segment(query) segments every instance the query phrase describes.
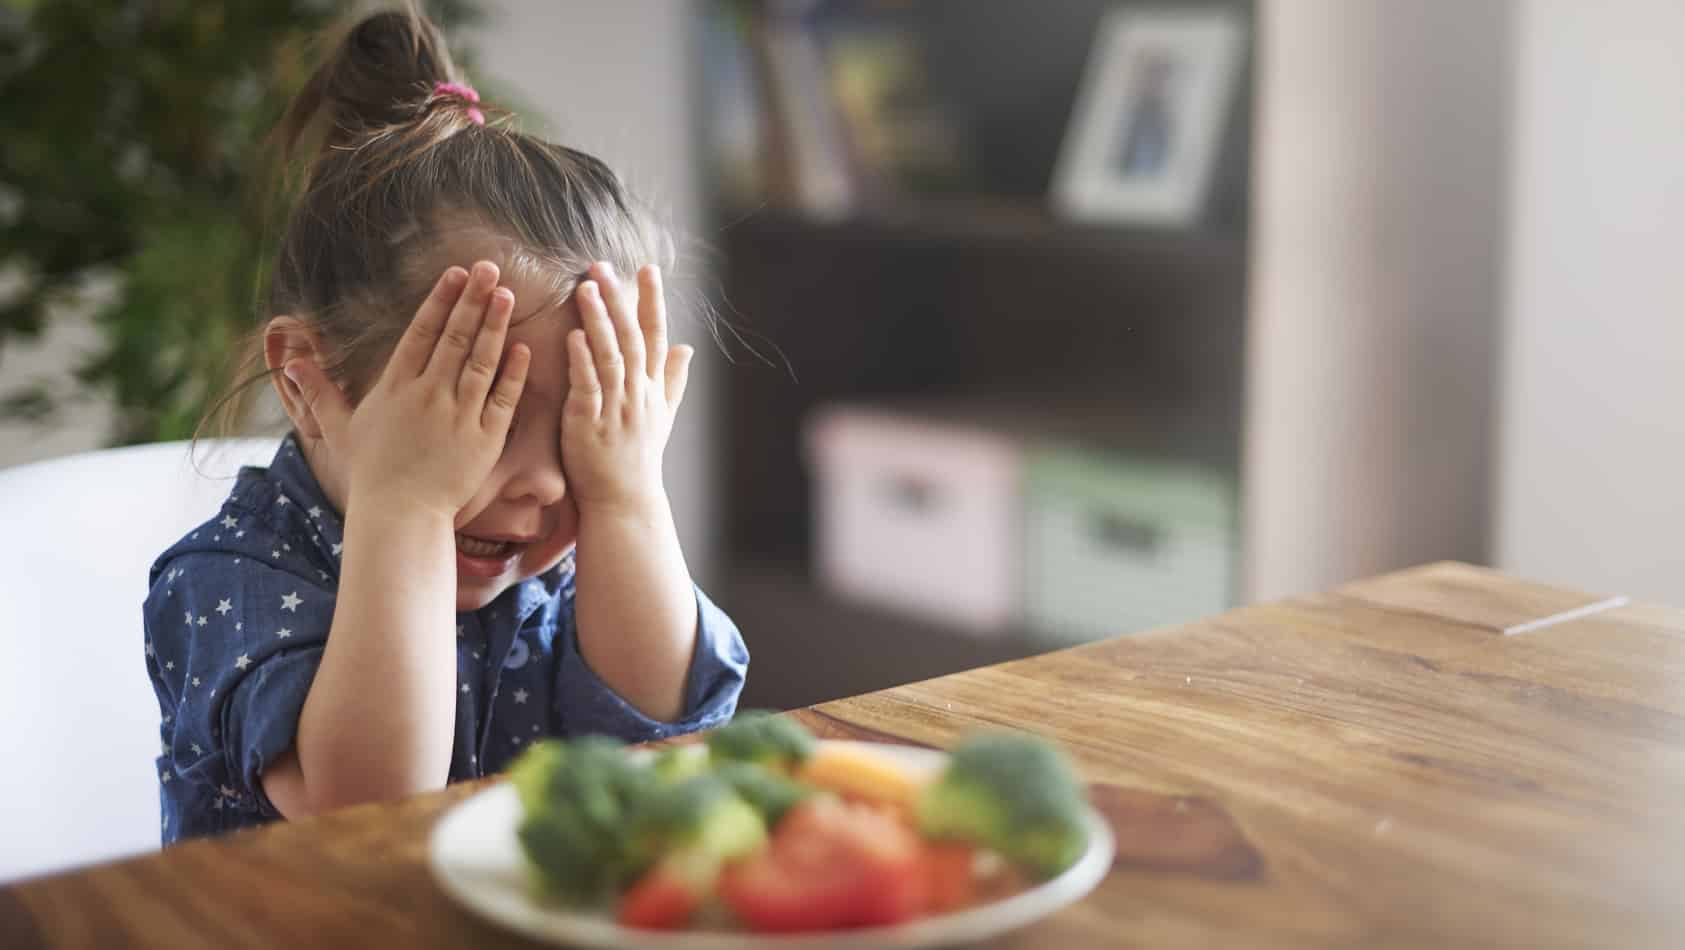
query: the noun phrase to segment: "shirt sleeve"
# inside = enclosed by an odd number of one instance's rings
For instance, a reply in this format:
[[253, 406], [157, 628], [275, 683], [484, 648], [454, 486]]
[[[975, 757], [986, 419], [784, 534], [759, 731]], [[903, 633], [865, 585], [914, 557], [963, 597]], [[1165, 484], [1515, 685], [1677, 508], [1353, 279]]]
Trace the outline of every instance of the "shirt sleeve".
[[265, 767], [293, 743], [302, 707], [319, 664], [331, 622], [334, 592], [295, 574], [245, 558], [216, 554], [182, 556], [172, 563], [173, 580], [164, 594], [156, 588], [147, 602], [146, 619], [152, 643], [154, 681], [166, 710], [166, 753], [177, 777], [211, 788], [219, 796], [276, 818], [280, 815], [262, 791], [259, 779]]
[[737, 628], [730, 617], [697, 588], [697, 639], [686, 683], [684, 710], [679, 719], [668, 723], [645, 716], [596, 675], [579, 651], [572, 597], [564, 603], [558, 629], [561, 639], [557, 709], [566, 735], [607, 734], [632, 742], [648, 741], [713, 727], [732, 718], [746, 675], [750, 655]]

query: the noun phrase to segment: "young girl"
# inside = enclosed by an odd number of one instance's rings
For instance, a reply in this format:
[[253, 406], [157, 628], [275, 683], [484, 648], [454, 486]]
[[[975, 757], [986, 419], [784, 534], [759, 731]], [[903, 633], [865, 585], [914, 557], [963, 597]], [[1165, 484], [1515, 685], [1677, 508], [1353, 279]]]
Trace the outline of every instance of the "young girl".
[[691, 584], [662, 483], [661, 456], [686, 385], [692, 349], [669, 344], [658, 257], [666, 248], [609, 170], [595, 158], [487, 122], [476, 93], [461, 82], [433, 25], [414, 14], [387, 12], [360, 21], [303, 91], [279, 130], [289, 154], [317, 140], [307, 183], [282, 239], [261, 350], [293, 428], [268, 469], [244, 469], [222, 510], [157, 559], [145, 608], [147, 666], [162, 709], [161, 777], [164, 842], [411, 793], [494, 772], [542, 736], [600, 732], [638, 741], [711, 726], [731, 717], [749, 659], [735, 626]]

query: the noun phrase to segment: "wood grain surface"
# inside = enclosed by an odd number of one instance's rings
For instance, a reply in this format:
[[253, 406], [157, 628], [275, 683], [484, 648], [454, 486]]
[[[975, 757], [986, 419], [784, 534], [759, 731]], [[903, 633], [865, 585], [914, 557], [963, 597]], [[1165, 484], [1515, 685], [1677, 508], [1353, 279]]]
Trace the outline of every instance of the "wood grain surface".
[[[991, 947], [1685, 946], [1685, 612], [1530, 584], [1464, 565], [1438, 564], [1190, 624], [904, 686], [791, 713], [821, 734], [945, 747], [970, 730], [1003, 726], [1032, 730], [1063, 742], [1091, 783], [1091, 797], [1119, 832], [1119, 860], [1093, 896]], [[183, 846], [152, 856], [13, 885], [0, 891], [0, 947], [531, 946], [455, 908], [432, 883], [423, 864], [428, 831], [440, 813], [474, 789], [460, 786], [442, 793]]]

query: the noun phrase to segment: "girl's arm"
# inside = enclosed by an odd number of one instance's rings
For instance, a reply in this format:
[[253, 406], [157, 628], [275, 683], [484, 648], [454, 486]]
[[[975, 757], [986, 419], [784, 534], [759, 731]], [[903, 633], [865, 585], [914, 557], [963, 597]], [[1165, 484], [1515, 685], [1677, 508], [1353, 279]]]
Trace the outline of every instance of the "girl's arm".
[[575, 293], [582, 326], [568, 335], [569, 390], [562, 423], [563, 462], [579, 514], [575, 613], [580, 650], [592, 670], [621, 696], [649, 718], [671, 722], [683, 716], [686, 679], [696, 642], [697, 602], [662, 481], [661, 460], [676, 411], [682, 400], [694, 351], [682, 345], [669, 348], [666, 316], [659, 271], [652, 265], [640, 269], [635, 287], [622, 284], [607, 264], [597, 264]]
[[294, 360], [284, 369], [330, 450], [350, 460], [344, 555], [330, 634], [302, 711], [292, 752], [264, 772], [264, 792], [288, 818], [444, 786], [448, 776], [455, 724], [455, 517], [487, 476], [500, 452], [531, 361], [525, 346], [512, 347], [497, 376], [514, 297], [498, 285], [496, 265], [481, 261], [470, 275], [455, 267], [447, 271], [406, 331], [378, 382], [353, 411], [335, 384], [311, 360]]

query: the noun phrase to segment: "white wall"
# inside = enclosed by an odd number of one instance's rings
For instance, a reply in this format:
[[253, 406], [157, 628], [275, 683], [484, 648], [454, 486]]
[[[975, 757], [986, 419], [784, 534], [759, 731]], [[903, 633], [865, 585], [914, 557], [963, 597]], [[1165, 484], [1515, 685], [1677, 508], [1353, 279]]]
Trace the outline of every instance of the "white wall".
[[1502, 453], [1497, 472], [1496, 559], [1502, 567], [1541, 579], [1676, 603], [1685, 602], [1685, 154], [1685, 4], [1678, 0], [1521, 0], [1518, 27], [1517, 96], [1507, 317], [1502, 394]]
[[[560, 142], [596, 154], [627, 179], [639, 195], [662, 209], [681, 235], [698, 236], [699, 207], [692, 118], [687, 108], [691, 57], [687, 30], [692, 5], [676, 0], [501, 0], [492, 5], [492, 18], [474, 39], [479, 69], [515, 89], [529, 111], [524, 119]], [[704, 331], [685, 314], [675, 329], [675, 339], [698, 346], [688, 394], [667, 453], [667, 485], [691, 569], [702, 583], [708, 583], [715, 535], [712, 482], [713, 406], [711, 379], [722, 367]], [[694, 270], [698, 263], [690, 261], [681, 270]]]
[[1244, 481], [1247, 596], [1256, 600], [1321, 589], [1354, 577], [1442, 557], [1481, 560], [1486, 554], [1494, 335], [1499, 309], [1504, 159], [1512, 11], [1508, 0], [1262, 0], [1258, 12], [1259, 46], [1248, 373], [1249, 400]]

